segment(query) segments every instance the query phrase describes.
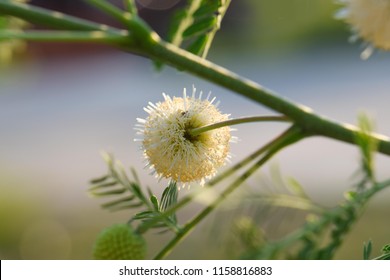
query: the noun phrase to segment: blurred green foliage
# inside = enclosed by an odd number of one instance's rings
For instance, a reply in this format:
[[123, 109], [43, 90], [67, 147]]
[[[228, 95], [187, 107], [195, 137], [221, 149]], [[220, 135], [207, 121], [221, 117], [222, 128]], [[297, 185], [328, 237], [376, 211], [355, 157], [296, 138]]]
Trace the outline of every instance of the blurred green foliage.
[[277, 50], [284, 49], [294, 49], [300, 47], [315, 45], [319, 46], [333, 44], [346, 43], [349, 35], [348, 27], [342, 22], [334, 18], [334, 15], [339, 8], [336, 2], [329, 0], [244, 0], [242, 1], [233, 1], [230, 9], [225, 20], [222, 25], [221, 36], [224, 40], [231, 41], [231, 47], [235, 48], [255, 49]]
[[21, 186], [8, 176], [2, 175], [0, 172], [0, 258], [19, 258], [19, 242], [26, 226], [30, 224], [33, 219], [41, 214], [41, 208], [38, 202], [31, 193], [26, 192], [26, 189]]

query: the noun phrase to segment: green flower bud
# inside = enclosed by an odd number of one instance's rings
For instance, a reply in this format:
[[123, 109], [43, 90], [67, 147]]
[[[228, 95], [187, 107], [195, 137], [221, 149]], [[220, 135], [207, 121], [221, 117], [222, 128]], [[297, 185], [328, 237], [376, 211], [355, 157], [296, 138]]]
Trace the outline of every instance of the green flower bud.
[[93, 255], [95, 259], [104, 260], [130, 260], [145, 259], [146, 249], [146, 245], [145, 241], [142, 236], [134, 232], [130, 225], [122, 224], [117, 224], [103, 230], [98, 236], [94, 246]]

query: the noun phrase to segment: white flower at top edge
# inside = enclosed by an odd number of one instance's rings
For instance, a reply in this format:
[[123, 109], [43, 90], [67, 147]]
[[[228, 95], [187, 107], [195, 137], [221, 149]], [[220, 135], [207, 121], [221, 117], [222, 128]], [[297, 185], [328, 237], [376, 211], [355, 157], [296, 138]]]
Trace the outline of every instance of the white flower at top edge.
[[386, 50], [390, 50], [390, 0], [337, 0], [341, 3], [346, 6], [337, 14], [338, 18], [344, 19], [348, 23], [350, 24], [354, 34], [353, 38], [359, 37], [367, 42], [369, 46], [366, 49], [362, 54], [362, 58], [368, 58], [372, 52], [374, 48]]
[[194, 88], [191, 96], [186, 96], [186, 90], [184, 89], [183, 97], [173, 97], [173, 98], [163, 93], [164, 101], [154, 104], [149, 102], [149, 106], [143, 109], [150, 115], [145, 119], [137, 119], [138, 123], [137, 128], [138, 134], [143, 136], [142, 143], [142, 148], [149, 167], [154, 170], [154, 172], [158, 178], [169, 178], [183, 185], [192, 182], [199, 182], [202, 186], [206, 179], [211, 178], [216, 172], [218, 168], [224, 165], [229, 155], [229, 143], [231, 139], [230, 131], [230, 127], [223, 127], [205, 132], [195, 136], [190, 135], [189, 130], [222, 121], [228, 120], [229, 115], [221, 113], [214, 104], [215, 98], [210, 100], [210, 96], [202, 100], [202, 91], [197, 98], [195, 88]]

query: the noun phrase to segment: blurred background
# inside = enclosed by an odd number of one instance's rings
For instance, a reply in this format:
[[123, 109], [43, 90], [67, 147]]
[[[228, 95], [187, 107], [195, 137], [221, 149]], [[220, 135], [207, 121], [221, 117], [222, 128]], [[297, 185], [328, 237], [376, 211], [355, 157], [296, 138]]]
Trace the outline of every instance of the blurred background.
[[[134, 212], [109, 213], [100, 208], [101, 200], [90, 197], [87, 192], [89, 179], [105, 174], [106, 168], [100, 154], [101, 150], [111, 152], [126, 166], [133, 166], [138, 172], [143, 183], [159, 194], [164, 187], [164, 182], [159, 183], [143, 169], [142, 153], [134, 142], [136, 117], [146, 117], [143, 107], [148, 103], [160, 101], [162, 92], [172, 95], [181, 95], [184, 87], [189, 88], [193, 85], [206, 92], [211, 91], [221, 102], [221, 110], [233, 117], [268, 114], [268, 110], [220, 87], [167, 67], [161, 72], [156, 72], [149, 60], [106, 47], [84, 44], [32, 43], [13, 65], [1, 68], [0, 81], [0, 259], [90, 259], [95, 236], [104, 228], [115, 223], [126, 222]], [[375, 119], [378, 132], [390, 135], [388, 104], [390, 100], [389, 54], [378, 51], [367, 61], [360, 60], [361, 44], [348, 44], [349, 27], [333, 18], [339, 7], [331, 0], [233, 0], [209, 54], [210, 60], [276, 91], [280, 95], [313, 108], [317, 112], [339, 121], [355, 123], [358, 112], [366, 112]], [[300, 182], [313, 200], [323, 206], [332, 207], [342, 200], [344, 192], [356, 182], [355, 174], [359, 167], [359, 153], [357, 147], [322, 138], [311, 138], [287, 149], [278, 155], [243, 187], [255, 190], [263, 188], [270, 180], [272, 170], [279, 169], [283, 177], [293, 177]], [[236, 195], [199, 226], [168, 258], [175, 259], [216, 259], [237, 258], [241, 247], [234, 234], [235, 222], [247, 214]], [[390, 225], [388, 221], [390, 192], [384, 191], [370, 202], [362, 218], [347, 237], [336, 258], [341, 259], [362, 259], [363, 243], [372, 238], [374, 244], [374, 255], [378, 254], [383, 245], [390, 242]], [[285, 128], [283, 124], [242, 124], [234, 134], [241, 140], [232, 146], [233, 162], [239, 161]], [[287, 208], [279, 211], [258, 213], [255, 220], [264, 228], [269, 238], [277, 238], [304, 223], [304, 214]], [[139, 0], [140, 15], [164, 37], [166, 33], [169, 16], [184, 3], [179, 0], [154, 1]], [[48, 1], [30, 1], [37, 5], [109, 24], [116, 25], [112, 20], [78, 0]], [[152, 232], [147, 235], [150, 258], [171, 235]], [[377, 155], [378, 179], [389, 178], [389, 158]], [[180, 217], [183, 221], [195, 214], [206, 202], [205, 198], [182, 210]], [[181, 190], [180, 197], [189, 190]]]

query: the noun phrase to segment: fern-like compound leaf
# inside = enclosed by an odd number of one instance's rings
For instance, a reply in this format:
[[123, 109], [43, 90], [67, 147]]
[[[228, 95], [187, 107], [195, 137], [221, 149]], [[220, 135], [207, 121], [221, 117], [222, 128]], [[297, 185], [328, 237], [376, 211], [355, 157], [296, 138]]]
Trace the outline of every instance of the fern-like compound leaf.
[[172, 21], [170, 31], [168, 35], [168, 41], [179, 47], [181, 47], [195, 54], [204, 58], [207, 56], [210, 47], [216, 33], [220, 28], [222, 20], [230, 4], [231, 0], [194, 0], [188, 2], [187, 6], [177, 12]]

